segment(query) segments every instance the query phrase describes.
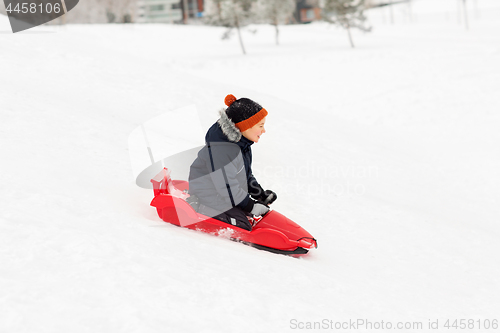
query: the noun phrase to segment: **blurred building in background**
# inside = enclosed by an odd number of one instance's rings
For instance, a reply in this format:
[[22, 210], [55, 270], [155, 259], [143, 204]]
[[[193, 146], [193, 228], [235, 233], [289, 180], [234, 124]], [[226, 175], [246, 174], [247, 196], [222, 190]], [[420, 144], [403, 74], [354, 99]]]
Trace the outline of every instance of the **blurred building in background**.
[[321, 20], [321, 11], [320, 7], [319, 0], [296, 0], [297, 4], [297, 8], [294, 16], [297, 23], [308, 23], [317, 20]]
[[183, 21], [183, 15], [181, 6], [181, 2], [178, 0], [137, 0], [137, 16], [136, 23], [177, 23]]
[[203, 17], [204, 7], [204, 0], [137, 0], [137, 23], [194, 23], [199, 21]]
[[[53, 21], [47, 24], [82, 23], [185, 23], [192, 24], [203, 23], [203, 19], [207, 14], [215, 11], [217, 7], [217, 3], [213, 0], [86, 0], [80, 2], [75, 8], [62, 18]], [[320, 0], [296, 0], [296, 9], [292, 18], [287, 22], [296, 23], [307, 23], [321, 19]], [[371, 6], [376, 6], [385, 5], [388, 0], [367, 0]], [[1, 0], [0, 13], [7, 14]], [[392, 0], [395, 2], [399, 0]]]
[[[199, 21], [204, 15], [205, 5], [204, 0], [182, 0], [180, 1], [183, 14], [183, 18], [187, 19], [192, 22], [194, 18], [194, 21]], [[185, 6], [186, 8], [187, 6], [187, 12], [186, 10]]]

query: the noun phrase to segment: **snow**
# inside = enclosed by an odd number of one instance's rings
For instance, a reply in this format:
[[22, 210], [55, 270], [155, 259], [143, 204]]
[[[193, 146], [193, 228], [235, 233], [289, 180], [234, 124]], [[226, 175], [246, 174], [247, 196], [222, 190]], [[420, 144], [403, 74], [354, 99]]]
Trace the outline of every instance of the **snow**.
[[[387, 7], [368, 13], [375, 30], [368, 35], [353, 31], [355, 49], [350, 49], [346, 32], [321, 23], [281, 27], [281, 46], [274, 45], [273, 27], [253, 26], [257, 33], [243, 32], [247, 54], [243, 57], [235, 35], [230, 41], [219, 40], [225, 29], [213, 27], [156, 25], [93, 25], [45, 26], [12, 35], [7, 18], [0, 15], [1, 62], [0, 97], [0, 332], [288, 332], [303, 324], [327, 321], [421, 322], [426, 332], [429, 320], [439, 320], [440, 332], [446, 319], [497, 320], [500, 296], [498, 259], [500, 163], [499, 151], [500, 100], [496, 96], [500, 81], [500, 4], [493, 0], [469, 1], [469, 31], [458, 21], [456, 1], [413, 0], [411, 21], [406, 3], [394, 8], [395, 23], [390, 25]], [[128, 150], [128, 137], [139, 125], [173, 110], [196, 105], [205, 129], [214, 121], [227, 93], [256, 100], [269, 111], [264, 137], [253, 146], [255, 175], [262, 185], [279, 194], [273, 207], [304, 227], [318, 239], [319, 247], [301, 260], [260, 251], [226, 239], [179, 228], [160, 221], [150, 203], [152, 191], [136, 187]], [[181, 124], [167, 124], [166, 131]]]

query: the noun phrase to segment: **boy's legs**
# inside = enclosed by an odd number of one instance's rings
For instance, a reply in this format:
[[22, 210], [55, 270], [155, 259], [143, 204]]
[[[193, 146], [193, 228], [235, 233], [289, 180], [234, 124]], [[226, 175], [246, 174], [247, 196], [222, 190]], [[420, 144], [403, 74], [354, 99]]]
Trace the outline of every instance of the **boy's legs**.
[[238, 227], [242, 228], [246, 230], [252, 230], [252, 223], [248, 219], [246, 213], [238, 207], [234, 207], [222, 213], [210, 207], [203, 204], [199, 204], [195, 210], [199, 213]]
[[241, 209], [237, 207], [233, 207], [233, 208], [229, 210], [214, 217], [214, 218], [222, 221], [229, 224], [242, 228], [246, 230], [252, 230], [252, 225], [249, 221], [245, 212]]

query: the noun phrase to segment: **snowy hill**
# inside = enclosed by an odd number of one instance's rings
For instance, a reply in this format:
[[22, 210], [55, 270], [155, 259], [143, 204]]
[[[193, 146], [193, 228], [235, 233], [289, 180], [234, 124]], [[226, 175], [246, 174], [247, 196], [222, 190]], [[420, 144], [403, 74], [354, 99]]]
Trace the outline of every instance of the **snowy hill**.
[[[475, 13], [471, 3], [469, 31], [457, 23], [456, 1], [443, 0], [437, 8], [430, 0], [413, 1], [411, 23], [405, 3], [395, 8], [395, 25], [389, 24], [387, 8], [368, 13], [375, 30], [369, 34], [354, 33], [355, 50], [350, 48], [345, 32], [321, 23], [281, 27], [281, 46], [275, 46], [272, 27], [255, 26], [257, 33], [244, 32], [248, 55], [242, 56], [236, 38], [222, 42], [223, 28], [192, 26], [144, 25], [47, 26], [12, 35], [6, 17], [0, 16], [1, 63], [0, 98], [0, 332], [290, 332], [309, 325], [367, 320], [377, 324], [390, 322], [394, 331], [428, 331], [429, 321], [439, 320], [439, 331], [446, 331], [445, 320], [473, 319], [476, 326], [460, 332], [480, 332], [478, 325], [499, 318], [498, 245], [500, 208], [499, 100], [496, 96], [500, 81], [500, 5], [496, 1], [478, 0]], [[215, 119], [227, 93], [256, 100], [268, 110], [267, 132], [253, 148], [255, 175], [263, 186], [274, 190], [279, 197], [273, 208], [302, 225], [318, 239], [319, 248], [300, 260], [264, 252], [223, 239], [164, 224], [149, 205], [153, 192], [135, 186], [126, 143], [131, 131], [149, 118], [195, 103], [206, 129]], [[422, 323], [423, 329], [397, 329], [397, 323]], [[369, 327], [359, 326], [358, 331], [370, 331]]]

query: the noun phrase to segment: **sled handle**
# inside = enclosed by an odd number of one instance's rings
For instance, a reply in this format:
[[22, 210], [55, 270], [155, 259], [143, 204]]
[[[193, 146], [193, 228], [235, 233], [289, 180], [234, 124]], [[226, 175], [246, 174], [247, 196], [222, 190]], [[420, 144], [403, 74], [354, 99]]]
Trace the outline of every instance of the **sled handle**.
[[272, 194], [268, 196], [264, 202], [265, 205], [267, 206], [271, 201], [272, 200], [274, 199], [275, 195], [273, 192]]

